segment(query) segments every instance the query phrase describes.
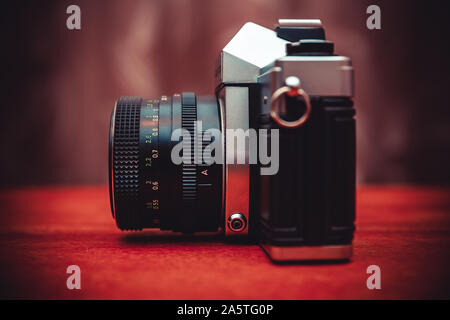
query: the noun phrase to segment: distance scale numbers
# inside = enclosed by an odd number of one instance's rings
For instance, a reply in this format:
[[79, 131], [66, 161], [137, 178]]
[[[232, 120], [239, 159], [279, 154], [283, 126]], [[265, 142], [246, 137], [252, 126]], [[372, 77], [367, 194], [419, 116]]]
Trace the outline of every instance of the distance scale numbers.
[[145, 212], [150, 214], [152, 223], [159, 226], [160, 218], [159, 177], [158, 159], [159, 157], [159, 100], [147, 100], [141, 109], [141, 130], [140, 134], [141, 144], [141, 149], [140, 162], [142, 167], [141, 172], [141, 190], [143, 190], [142, 195], [145, 198], [143, 202], [145, 205]]

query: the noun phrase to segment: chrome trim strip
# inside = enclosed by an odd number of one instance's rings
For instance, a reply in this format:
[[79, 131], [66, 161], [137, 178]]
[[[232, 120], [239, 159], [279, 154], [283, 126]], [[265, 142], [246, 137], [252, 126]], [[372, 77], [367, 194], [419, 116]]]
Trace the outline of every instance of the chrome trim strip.
[[[225, 216], [224, 226], [226, 236], [239, 236], [248, 234], [248, 227], [251, 222], [249, 219], [249, 185], [250, 171], [247, 150], [237, 150], [237, 145], [235, 142], [233, 150], [229, 150], [230, 143], [227, 141], [228, 148], [225, 148], [224, 166], [226, 166]], [[235, 87], [232, 86], [224, 88], [225, 108], [225, 117], [226, 129], [242, 129], [245, 131], [249, 129], [249, 95], [247, 87]], [[227, 220], [231, 215], [236, 213], [240, 213], [247, 219], [247, 225], [241, 232], [232, 231], [228, 225]], [[237, 151], [245, 152], [245, 164], [237, 164], [238, 155]], [[229, 151], [233, 151], [233, 163], [227, 163], [228, 155]]]
[[[342, 56], [286, 56], [275, 61], [274, 65], [281, 68], [279, 75], [281, 81], [290, 76], [297, 76], [301, 81], [302, 88], [311, 96], [332, 96], [353, 97], [354, 93], [354, 72], [350, 58]], [[274, 91], [284, 83], [278, 83], [277, 88], [273, 88]]]
[[220, 129], [221, 133], [222, 161], [222, 197], [221, 202], [222, 206], [221, 215], [221, 221], [225, 221], [223, 228], [225, 228], [226, 223], [225, 212], [225, 206], [226, 184], [226, 171], [225, 154], [226, 150], [225, 137], [226, 126], [225, 119], [225, 114], [223, 98], [222, 97], [218, 97], [219, 114], [221, 127]]
[[287, 247], [274, 246], [266, 244], [261, 244], [261, 246], [271, 259], [275, 261], [292, 261], [333, 260], [343, 260], [348, 259], [352, 256], [353, 248], [352, 244], [346, 245], [313, 246], [285, 246]]
[[279, 19], [278, 22], [279, 26], [286, 27], [306, 27], [311, 28], [316, 27], [314, 28], [319, 28], [323, 27], [322, 23], [320, 19]]

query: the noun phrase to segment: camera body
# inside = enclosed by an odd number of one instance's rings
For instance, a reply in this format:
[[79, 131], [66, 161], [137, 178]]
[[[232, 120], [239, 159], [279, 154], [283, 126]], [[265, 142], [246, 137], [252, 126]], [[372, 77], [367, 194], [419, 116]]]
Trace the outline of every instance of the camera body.
[[[333, 54], [333, 43], [325, 40], [325, 33], [320, 20], [280, 20], [275, 32], [253, 23], [246, 23], [220, 53], [216, 75], [216, 96], [197, 96], [191, 92], [148, 100], [124, 97], [117, 102], [111, 118], [110, 149], [110, 191], [112, 212], [118, 226], [122, 230], [152, 228], [185, 232], [220, 231], [229, 239], [257, 240], [274, 261], [299, 260], [335, 260], [348, 259], [352, 253], [355, 213], [355, 124], [353, 102], [353, 71], [350, 58]], [[248, 133], [251, 129], [258, 133], [255, 151], [260, 155], [270, 150], [270, 156], [276, 156], [275, 170], [266, 162], [252, 162], [250, 148], [239, 148], [226, 131], [240, 130], [247, 133], [246, 146], [253, 145]], [[196, 156], [210, 150], [209, 142], [215, 142], [215, 150], [199, 161], [193, 161]], [[177, 146], [182, 146], [182, 164], [173, 160]], [[202, 123], [200, 138], [188, 139], [193, 133], [197, 134], [198, 120]], [[203, 138], [212, 129], [219, 129], [220, 135], [209, 134], [208, 139]], [[221, 161], [211, 162], [213, 156]], [[174, 137], [176, 130], [182, 133]]]
[[[351, 257], [351, 245], [354, 231], [355, 209], [355, 124], [353, 102], [353, 71], [350, 58], [333, 55], [333, 44], [327, 41], [320, 20], [280, 20], [276, 32], [248, 22], [223, 49], [217, 71], [217, 93], [219, 104], [223, 106], [226, 128], [279, 128], [279, 169], [276, 175], [260, 175], [258, 166], [231, 164], [226, 164], [225, 220], [237, 212], [244, 215], [247, 221], [254, 222], [248, 228], [256, 233], [263, 247], [274, 260], [344, 259]], [[280, 126], [271, 117], [271, 101], [275, 92], [284, 85], [286, 78], [294, 76], [301, 80], [301, 85], [310, 97], [311, 109], [310, 116], [302, 126], [294, 128]], [[284, 118], [298, 118], [294, 111], [301, 109], [304, 101], [286, 96]], [[225, 234], [235, 235], [227, 223]]]

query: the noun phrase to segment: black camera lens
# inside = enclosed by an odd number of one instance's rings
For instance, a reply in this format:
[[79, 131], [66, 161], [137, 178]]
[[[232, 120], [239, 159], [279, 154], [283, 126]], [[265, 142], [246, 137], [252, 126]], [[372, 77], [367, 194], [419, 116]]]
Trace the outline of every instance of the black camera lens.
[[[211, 96], [197, 96], [193, 93], [185, 93], [157, 99], [144, 99], [137, 97], [121, 97], [117, 102], [111, 117], [109, 153], [110, 195], [112, 213], [118, 227], [123, 230], [140, 230], [144, 228], [157, 228], [188, 233], [203, 231], [217, 231], [221, 224], [223, 167], [221, 163], [211, 162], [207, 155], [215, 157], [218, 150], [209, 149], [216, 136], [212, 134], [210, 129], [220, 130], [220, 111], [216, 98]], [[181, 163], [175, 164], [172, 158], [173, 146], [181, 144], [179, 155], [185, 160]], [[183, 133], [172, 140], [172, 134], [176, 131]]]

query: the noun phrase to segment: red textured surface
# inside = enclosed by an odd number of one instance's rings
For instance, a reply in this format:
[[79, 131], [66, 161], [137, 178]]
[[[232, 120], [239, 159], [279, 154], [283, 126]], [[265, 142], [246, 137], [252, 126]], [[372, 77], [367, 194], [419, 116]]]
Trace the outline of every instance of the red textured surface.
[[[107, 188], [102, 187], [31, 188], [18, 190], [4, 190], [0, 192], [0, 298], [90, 298], [203, 299], [343, 299], [352, 298], [373, 299], [420, 298], [450, 298], [450, 189], [442, 189], [401, 187], [364, 187], [357, 190], [357, 231], [354, 243], [354, 257], [350, 263], [329, 265], [274, 265], [258, 246], [224, 244], [216, 237], [186, 238], [161, 232], [121, 233], [114, 225], [109, 209]], [[82, 271], [82, 289], [69, 291], [66, 287], [66, 267], [72, 264], [79, 265]], [[372, 264], [381, 266], [381, 290], [368, 290], [366, 286], [366, 267]]]

